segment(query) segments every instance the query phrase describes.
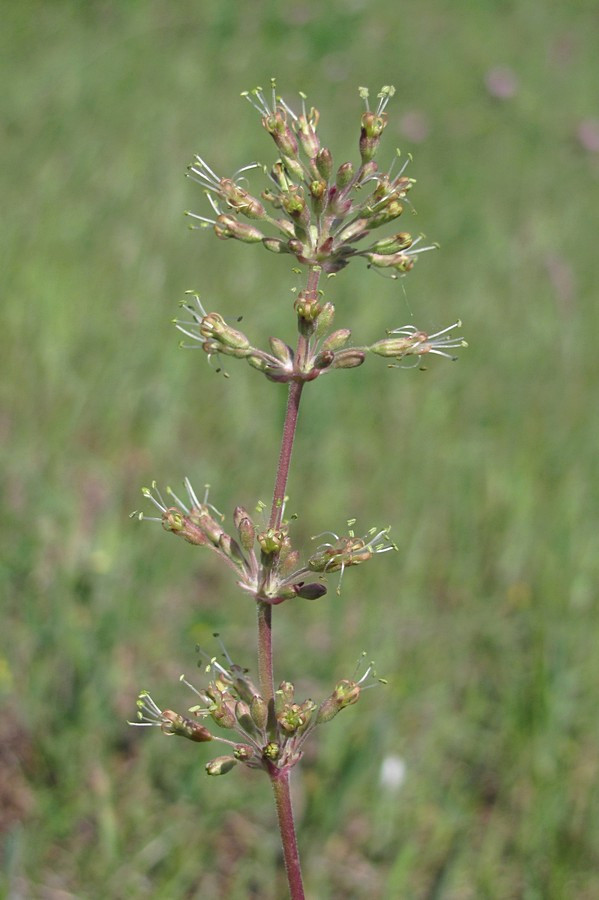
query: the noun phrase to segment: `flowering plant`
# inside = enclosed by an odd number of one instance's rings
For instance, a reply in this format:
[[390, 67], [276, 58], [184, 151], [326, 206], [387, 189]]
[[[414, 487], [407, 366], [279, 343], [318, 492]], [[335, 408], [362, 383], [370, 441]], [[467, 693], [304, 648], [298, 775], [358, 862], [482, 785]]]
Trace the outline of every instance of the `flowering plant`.
[[[134, 512], [134, 517], [160, 522], [164, 529], [194, 545], [214, 551], [233, 573], [239, 588], [254, 599], [257, 610], [257, 684], [246, 669], [233, 662], [221, 643], [222, 661], [199, 651], [209, 682], [198, 689], [182, 678], [200, 700], [184, 715], [159, 707], [145, 690], [138, 697], [138, 724], [200, 743], [218, 741], [229, 751], [205, 764], [208, 775], [223, 775], [239, 764], [266, 772], [273, 785], [290, 893], [295, 900], [304, 896], [289, 787], [289, 773], [302, 757], [304, 744], [316, 727], [332, 720], [342, 709], [357, 702], [363, 689], [378, 682], [372, 662], [361, 673], [339, 681], [324, 701], [296, 700], [293, 683], [283, 680], [275, 690], [273, 677], [272, 608], [292, 599], [318, 599], [327, 593], [327, 576], [371, 560], [375, 556], [395, 549], [387, 527], [356, 536], [350, 519], [346, 535], [333, 534], [305, 558], [292, 542], [289, 521], [285, 518], [286, 488], [303, 386], [332, 371], [360, 367], [370, 354], [390, 360], [389, 367], [404, 366], [408, 356], [418, 361], [428, 353], [453, 358], [450, 351], [467, 345], [454, 331], [459, 322], [430, 335], [410, 325], [393, 328], [371, 345], [352, 344], [350, 328], [333, 328], [335, 306], [324, 298], [320, 279], [340, 272], [356, 259], [392, 278], [405, 277], [422, 253], [435, 248], [403, 231], [379, 236], [379, 230], [401, 217], [414, 181], [405, 174], [409, 159], [397, 172], [380, 170], [375, 158], [387, 121], [386, 108], [395, 88], [382, 87], [375, 110], [370, 108], [368, 90], [359, 88], [365, 107], [360, 119], [359, 165], [345, 162], [335, 168], [331, 152], [318, 136], [319, 112], [307, 107], [303, 96], [299, 114], [278, 95], [273, 81], [268, 99], [260, 87], [243, 95], [260, 114], [262, 126], [273, 138], [279, 156], [270, 168], [262, 167], [268, 184], [258, 197], [249, 192], [244, 172], [261, 167], [256, 163], [243, 167], [232, 177], [221, 177], [198, 155], [189, 168], [189, 176], [203, 187], [213, 215], [189, 213], [194, 227], [212, 228], [217, 237], [261, 246], [269, 252], [289, 256], [306, 274], [305, 285], [294, 301], [298, 335], [295, 348], [276, 337], [269, 337], [269, 350], [253, 346], [249, 338], [215, 311], [208, 311], [194, 292], [182, 305], [185, 314], [174, 322], [185, 338], [181, 346], [201, 348], [208, 356], [243, 360], [269, 380], [288, 384], [288, 401], [271, 507], [265, 523], [237, 505], [228, 531], [223, 516], [205, 495], [200, 499], [186, 477], [184, 501], [166, 487], [166, 499], [155, 483], [142, 491], [159, 515]], [[223, 731], [213, 732], [207, 721]]]

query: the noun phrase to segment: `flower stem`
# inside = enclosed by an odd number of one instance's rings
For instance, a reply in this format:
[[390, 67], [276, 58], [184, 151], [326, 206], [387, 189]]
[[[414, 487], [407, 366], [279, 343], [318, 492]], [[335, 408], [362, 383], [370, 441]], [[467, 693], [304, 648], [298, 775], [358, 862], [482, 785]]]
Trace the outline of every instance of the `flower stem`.
[[278, 466], [274, 490], [269, 526], [273, 528], [279, 528], [282, 519], [285, 494], [296, 428], [300, 401], [304, 382], [291, 382], [289, 386], [289, 392]]
[[[290, 792], [288, 771], [271, 771], [270, 777], [275, 798], [280, 833], [291, 900], [305, 900]], [[269, 523], [271, 528], [278, 529], [283, 519], [285, 496], [304, 380], [290, 381], [287, 405]], [[260, 687], [264, 699], [270, 704], [274, 704], [274, 690], [272, 644], [272, 605], [258, 602], [258, 668]], [[321, 270], [314, 268], [308, 273], [307, 290], [316, 292]], [[295, 358], [302, 361], [307, 348], [306, 338], [299, 334]]]
[[289, 772], [283, 772], [277, 777], [272, 777], [271, 781], [274, 794], [283, 849], [286, 870], [291, 900], [304, 900], [304, 891], [292, 809], [289, 785]]

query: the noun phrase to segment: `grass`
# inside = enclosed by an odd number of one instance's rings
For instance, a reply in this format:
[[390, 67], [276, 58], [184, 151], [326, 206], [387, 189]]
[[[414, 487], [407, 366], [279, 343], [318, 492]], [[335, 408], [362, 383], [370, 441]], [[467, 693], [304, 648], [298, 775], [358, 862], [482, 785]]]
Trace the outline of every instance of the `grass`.
[[[366, 648], [390, 682], [320, 731], [294, 781], [308, 893], [319, 898], [594, 898], [599, 892], [598, 734], [596, 720], [599, 509], [595, 279], [599, 157], [581, 146], [577, 130], [598, 108], [592, 3], [447, 4], [385, 3], [274, 4], [58, 2], [5, 9], [2, 42], [3, 327], [0, 332], [3, 470], [0, 767], [2, 887], [6, 896], [280, 898], [284, 891], [268, 784], [239, 772], [212, 782], [201, 771], [209, 752], [126, 728], [140, 687], [177, 709], [189, 701], [176, 680], [195, 667], [194, 645], [221, 631], [233, 655], [252, 667], [254, 611], [212, 561], [149, 526], [135, 527], [126, 519], [148, 481], [211, 483], [214, 502], [225, 511], [270, 496], [286, 392], [238, 365], [222, 380], [197, 355], [181, 353], [169, 322], [185, 289], [195, 288], [224, 315], [240, 315], [250, 335], [291, 337], [289, 265], [282, 259], [184, 230], [183, 209], [202, 209], [201, 193], [181, 176], [194, 151], [228, 172], [273, 152], [239, 92], [276, 75], [286, 96], [301, 88], [322, 111], [322, 130], [337, 161], [355, 157], [360, 85], [397, 84], [384, 148], [413, 152], [417, 217], [404, 225], [442, 243], [399, 287], [355, 266], [326, 286], [339, 318], [362, 341], [412, 320], [432, 332], [461, 316], [470, 347], [455, 366], [436, 360], [425, 371], [388, 371], [380, 360], [307, 388], [290, 488], [300, 542], [355, 515], [360, 526], [391, 524], [400, 554], [347, 574], [341, 597], [284, 606], [276, 617], [279, 674], [321, 697]], [[484, 77], [497, 64], [513, 68], [519, 90], [506, 102], [490, 97]], [[396, 795], [380, 787], [380, 766], [390, 753], [403, 757], [408, 777]], [[416, 143], [406, 113], [424, 115], [430, 133]]]

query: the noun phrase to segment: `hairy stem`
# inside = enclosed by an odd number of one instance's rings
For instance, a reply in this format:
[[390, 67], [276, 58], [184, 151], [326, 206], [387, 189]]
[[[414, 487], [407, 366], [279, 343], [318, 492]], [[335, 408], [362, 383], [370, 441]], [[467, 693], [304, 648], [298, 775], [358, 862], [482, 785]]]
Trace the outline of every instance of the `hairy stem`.
[[294, 440], [301, 396], [304, 382], [291, 382], [289, 386], [289, 392], [278, 466], [274, 489], [270, 520], [270, 526], [277, 529], [282, 522], [285, 494]]
[[[270, 774], [275, 800], [291, 900], [305, 900], [290, 792], [288, 771], [277, 771], [273, 769]], [[285, 496], [303, 386], [303, 380], [290, 382], [287, 405], [269, 523], [271, 528], [278, 529], [283, 519]], [[272, 605], [260, 602], [258, 606], [258, 668], [260, 687], [264, 699], [270, 704], [274, 704], [274, 689], [272, 643]], [[313, 268], [308, 275], [306, 291], [317, 292], [320, 273], [319, 268]], [[307, 350], [307, 338], [299, 334], [295, 360], [301, 365]]]
[[257, 621], [258, 629], [258, 672], [260, 688], [262, 697], [269, 703], [274, 700], [273, 666], [272, 657], [272, 605], [259, 601], [257, 608], [258, 617]]
[[277, 777], [270, 778], [273, 788], [284, 855], [285, 864], [291, 900], [304, 900], [305, 896], [303, 886], [299, 856], [296, 838], [289, 786], [289, 773], [285, 772]]

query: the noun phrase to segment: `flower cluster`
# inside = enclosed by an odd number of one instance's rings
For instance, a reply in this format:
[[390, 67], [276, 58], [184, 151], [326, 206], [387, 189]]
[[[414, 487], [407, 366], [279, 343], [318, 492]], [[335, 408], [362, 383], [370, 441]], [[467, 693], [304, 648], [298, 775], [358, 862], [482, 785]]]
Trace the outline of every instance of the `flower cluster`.
[[154, 481], [151, 488], [142, 488], [142, 493], [157, 509], [161, 516], [148, 516], [136, 510], [130, 517], [162, 523], [165, 530], [181, 537], [189, 543], [214, 550], [236, 576], [238, 586], [257, 601], [275, 606], [291, 598], [318, 599], [328, 592], [323, 583], [305, 580], [315, 573], [324, 578], [328, 573], [340, 572], [342, 576], [345, 569], [365, 562], [377, 555], [397, 548], [389, 539], [389, 527], [382, 530], [372, 528], [364, 537], [356, 537], [352, 529], [355, 520], [348, 521], [348, 536], [332, 535], [335, 543], [323, 543], [302, 565], [299, 552], [292, 547], [288, 531], [288, 524], [283, 518], [279, 527], [259, 527], [245, 508], [237, 506], [233, 515], [236, 538], [224, 529], [224, 517], [208, 500], [208, 487], [201, 502], [187, 477], [184, 482], [188, 497], [187, 502], [182, 501], [169, 486], [165, 492], [172, 502], [168, 505]]
[[190, 291], [194, 302], [183, 302], [182, 307], [189, 316], [188, 320], [174, 320], [177, 329], [194, 343], [180, 342], [183, 348], [201, 347], [210, 358], [221, 355], [245, 360], [253, 368], [265, 374], [268, 379], [275, 382], [310, 381], [323, 374], [338, 369], [354, 368], [362, 365], [368, 352], [398, 361], [408, 356], [420, 356], [431, 353], [455, 359], [445, 350], [468, 346], [463, 337], [454, 337], [451, 332], [462, 325], [460, 321], [442, 330], [430, 335], [411, 325], [388, 331], [387, 337], [367, 346], [347, 346], [352, 334], [349, 329], [330, 330], [335, 311], [332, 303], [322, 303], [306, 296], [306, 292], [300, 292], [295, 304], [300, 328], [306, 338], [302, 355], [296, 354], [289, 345], [277, 337], [269, 337], [270, 353], [253, 346], [245, 334], [227, 323], [218, 312], [206, 313], [198, 295]]
[[[181, 680], [198, 696], [200, 703], [191, 707], [189, 717], [158, 706], [146, 690], [140, 693], [137, 703], [137, 721], [129, 724], [148, 727], [159, 727], [166, 735], [178, 735], [195, 742], [217, 741], [228, 746], [230, 752], [205, 764], [208, 775], [220, 775], [230, 771], [238, 762], [254, 769], [263, 769], [273, 777], [279, 776], [294, 766], [302, 757], [305, 741], [317, 726], [329, 722], [343, 709], [358, 702], [363, 689], [386, 681], [377, 677], [371, 662], [361, 676], [339, 681], [330, 695], [318, 705], [310, 699], [297, 702], [293, 683], [286, 681], [281, 682], [270, 703], [266, 702], [253, 683], [246, 670], [234, 663], [222, 646], [225, 666], [214, 657], [201, 654], [207, 661], [198, 662], [212, 678], [205, 688], [197, 689], [181, 675]], [[241, 740], [233, 740], [212, 732], [200, 722], [210, 720], [222, 729], [235, 734]]]
[[[258, 198], [247, 189], [245, 173], [260, 166], [256, 162], [242, 168], [231, 178], [218, 176], [201, 156], [196, 156], [187, 174], [204, 188], [214, 213], [214, 218], [188, 213], [202, 228], [211, 225], [220, 239], [234, 238], [246, 243], [260, 243], [270, 252], [292, 254], [302, 266], [319, 266], [325, 274], [337, 273], [355, 257], [362, 257], [373, 267], [386, 270], [396, 277], [411, 270], [418, 254], [437, 245], [422, 246], [421, 239], [402, 231], [373, 241], [371, 233], [401, 217], [414, 180], [404, 174], [408, 159], [394, 175], [392, 165], [387, 172], [380, 171], [375, 158], [387, 121], [386, 106], [396, 90], [391, 86], [384, 86], [379, 93], [376, 109], [370, 110], [368, 89], [359, 88], [366, 108], [360, 118], [359, 137], [360, 164], [356, 166], [350, 161], [334, 166], [331, 150], [322, 145], [318, 133], [319, 111], [312, 107], [308, 112], [303, 94], [301, 112], [297, 113], [277, 94], [273, 79], [269, 97], [259, 87], [243, 94], [260, 115], [263, 127], [274, 140], [279, 156], [270, 169], [263, 167], [270, 183]], [[357, 246], [360, 242], [368, 242], [361, 250]]]

